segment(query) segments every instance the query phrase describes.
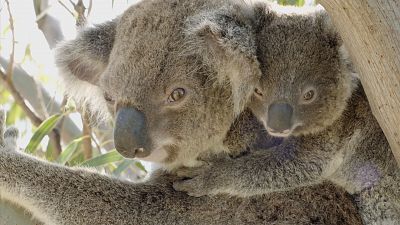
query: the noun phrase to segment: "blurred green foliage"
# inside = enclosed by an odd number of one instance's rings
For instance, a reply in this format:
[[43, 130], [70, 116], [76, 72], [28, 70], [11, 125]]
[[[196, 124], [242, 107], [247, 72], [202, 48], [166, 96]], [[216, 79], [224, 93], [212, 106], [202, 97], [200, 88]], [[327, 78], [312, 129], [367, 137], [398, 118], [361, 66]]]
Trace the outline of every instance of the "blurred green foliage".
[[278, 4], [283, 5], [289, 5], [300, 6], [304, 6], [305, 2], [305, 0], [278, 0]]

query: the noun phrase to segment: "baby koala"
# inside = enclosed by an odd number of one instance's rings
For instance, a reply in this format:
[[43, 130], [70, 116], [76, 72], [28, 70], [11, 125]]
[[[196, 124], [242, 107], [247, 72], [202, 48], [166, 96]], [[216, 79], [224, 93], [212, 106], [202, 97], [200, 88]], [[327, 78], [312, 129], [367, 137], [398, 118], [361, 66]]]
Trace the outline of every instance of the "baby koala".
[[258, 15], [260, 23], [256, 29], [258, 40], [258, 57], [263, 75], [248, 106], [265, 127], [270, 135], [284, 138], [282, 144], [268, 149], [259, 149], [249, 154], [236, 159], [224, 158], [215, 161], [210, 165], [180, 173], [191, 178], [174, 184], [175, 189], [185, 191], [194, 196], [224, 193], [234, 195], [249, 196], [288, 190], [301, 186], [311, 185], [329, 180], [343, 187], [350, 193], [354, 195], [365, 224], [400, 224], [400, 172], [385, 136], [373, 115], [364, 92], [351, 68], [340, 38], [330, 23], [326, 14], [321, 11], [306, 15], [288, 14], [280, 15], [266, 11]]

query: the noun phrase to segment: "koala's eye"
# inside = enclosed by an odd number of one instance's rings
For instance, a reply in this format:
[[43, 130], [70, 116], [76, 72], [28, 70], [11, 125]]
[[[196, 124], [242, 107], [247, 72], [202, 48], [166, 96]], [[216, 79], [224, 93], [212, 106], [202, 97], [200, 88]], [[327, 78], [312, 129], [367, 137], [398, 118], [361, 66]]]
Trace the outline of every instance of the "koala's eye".
[[254, 93], [258, 96], [262, 97], [263, 95], [263, 94], [259, 88], [255, 88], [254, 91]]
[[169, 103], [175, 102], [180, 100], [184, 97], [186, 93], [185, 89], [181, 88], [176, 88], [178, 89], [173, 90], [169, 96], [167, 102], [168, 100], [168, 104]]
[[114, 104], [115, 102], [113, 98], [107, 93], [104, 93], [104, 97], [105, 101], [109, 104]]
[[316, 95], [315, 90], [312, 89], [307, 91], [303, 94], [302, 98], [304, 99], [301, 99], [305, 102], [309, 102], [313, 100], [314, 100], [315, 95], [315, 93]]

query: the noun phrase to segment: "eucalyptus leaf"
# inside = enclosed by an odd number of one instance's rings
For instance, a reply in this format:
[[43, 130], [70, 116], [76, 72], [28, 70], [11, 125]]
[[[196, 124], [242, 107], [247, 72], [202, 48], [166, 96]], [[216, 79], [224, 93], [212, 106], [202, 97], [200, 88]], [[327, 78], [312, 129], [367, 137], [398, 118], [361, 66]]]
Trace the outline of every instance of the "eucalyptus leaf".
[[78, 138], [70, 142], [60, 155], [57, 160], [58, 163], [64, 165], [69, 161], [77, 150], [83, 140], [87, 138], [91, 138], [88, 136], [84, 136], [79, 138]]
[[89, 167], [97, 167], [102, 166], [107, 164], [116, 162], [120, 161], [124, 159], [122, 155], [120, 155], [115, 149], [109, 152], [98, 156], [88, 160], [78, 165], [80, 166]]
[[143, 171], [147, 173], [147, 171], [143, 165], [143, 164], [137, 161], [136, 163], [135, 161], [135, 166], [142, 170]]
[[124, 159], [113, 172], [114, 177], [115, 176], [119, 176], [126, 168], [128, 168], [132, 163], [133, 162], [127, 159]]
[[56, 126], [58, 121], [63, 117], [63, 114], [56, 114], [51, 116], [44, 121], [43, 122], [34, 133], [27, 146], [24, 151], [31, 154], [34, 153], [44, 137], [45, 136]]

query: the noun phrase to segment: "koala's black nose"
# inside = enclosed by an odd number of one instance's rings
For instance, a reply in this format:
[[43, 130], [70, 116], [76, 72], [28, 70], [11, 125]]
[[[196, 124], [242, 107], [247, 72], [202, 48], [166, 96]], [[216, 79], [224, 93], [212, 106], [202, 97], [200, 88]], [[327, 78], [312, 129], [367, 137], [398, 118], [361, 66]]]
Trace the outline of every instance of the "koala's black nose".
[[293, 109], [291, 105], [287, 103], [274, 103], [269, 106], [268, 111], [268, 118], [267, 125], [273, 132], [280, 133], [284, 133], [289, 131], [292, 127], [292, 121]]
[[144, 114], [136, 109], [128, 107], [123, 107], [125, 108], [120, 108], [117, 112], [114, 130], [114, 143], [116, 148], [119, 153], [125, 157], [129, 158], [140, 157], [146, 157], [151, 153], [149, 147], [147, 130], [146, 125], [146, 120]]

